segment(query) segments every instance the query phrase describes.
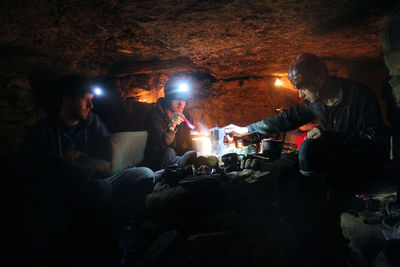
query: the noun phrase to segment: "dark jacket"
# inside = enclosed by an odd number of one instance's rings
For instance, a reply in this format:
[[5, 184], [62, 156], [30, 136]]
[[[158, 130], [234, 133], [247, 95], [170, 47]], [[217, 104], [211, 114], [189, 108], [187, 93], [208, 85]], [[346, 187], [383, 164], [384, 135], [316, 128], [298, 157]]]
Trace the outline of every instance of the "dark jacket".
[[382, 144], [384, 140], [385, 127], [382, 118], [377, 98], [370, 88], [363, 84], [345, 79], [331, 76], [331, 81], [337, 85], [340, 89], [341, 95], [337, 104], [330, 107], [325, 104], [321, 101], [311, 102], [306, 100], [294, 107], [288, 109], [283, 112], [247, 126], [251, 136], [266, 135], [294, 129], [315, 119], [319, 124], [324, 132], [324, 135], [329, 138], [329, 141], [344, 149], [356, 150], [361, 147], [370, 146], [376, 147]]
[[176, 155], [181, 156], [186, 152], [192, 150], [192, 142], [190, 136], [190, 129], [184, 122], [176, 127], [175, 131], [171, 131], [168, 127], [170, 120], [166, 111], [166, 101], [164, 98], [160, 98], [156, 105], [150, 113], [146, 121], [146, 129], [148, 132], [148, 138], [146, 147], [145, 160], [146, 165], [153, 169], [159, 169], [168, 149], [173, 149], [176, 153]]
[[105, 137], [110, 134], [108, 130], [100, 118], [94, 113], [90, 112], [87, 119], [79, 123], [72, 136], [68, 132], [68, 127], [56, 116], [49, 117], [41, 121], [34, 127], [30, 146], [29, 150], [36, 152], [44, 152], [63, 157], [68, 150], [79, 148], [89, 141], [99, 138]]

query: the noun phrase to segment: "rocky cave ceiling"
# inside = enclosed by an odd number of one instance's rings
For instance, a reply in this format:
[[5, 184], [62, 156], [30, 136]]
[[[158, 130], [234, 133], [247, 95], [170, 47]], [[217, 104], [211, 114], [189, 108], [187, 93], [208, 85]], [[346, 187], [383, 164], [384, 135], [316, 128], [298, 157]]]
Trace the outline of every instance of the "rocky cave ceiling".
[[228, 79], [242, 77], [263, 77], [286, 73], [291, 59], [301, 51], [316, 53], [326, 60], [332, 70], [349, 61], [363, 61], [380, 57], [381, 49], [378, 37], [378, 29], [398, 1], [387, 0], [313, 0], [309, 1], [289, 0], [264, 0], [176, 1], [80, 0], [63, 1], [27, 0], [3, 1], [1, 5], [0, 51], [2, 58], [0, 74], [6, 76], [23, 74], [28, 76], [59, 75], [74, 71], [95, 75], [121, 76], [148, 73], [169, 73], [188, 70], [208, 73], [219, 79]]

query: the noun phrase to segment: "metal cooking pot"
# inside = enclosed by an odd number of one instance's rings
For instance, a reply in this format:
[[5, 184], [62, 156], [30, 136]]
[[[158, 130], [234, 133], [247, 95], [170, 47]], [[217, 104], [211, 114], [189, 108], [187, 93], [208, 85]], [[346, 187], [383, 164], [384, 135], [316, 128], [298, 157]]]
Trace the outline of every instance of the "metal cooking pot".
[[238, 154], [236, 153], [230, 153], [223, 155], [221, 158], [221, 159], [225, 166], [231, 165], [233, 164], [237, 164], [239, 162], [238, 158]]
[[282, 140], [275, 140], [267, 139], [263, 139], [262, 142], [262, 153], [264, 156], [269, 158], [273, 160], [278, 159], [281, 157], [281, 154], [283, 147], [284, 144]]

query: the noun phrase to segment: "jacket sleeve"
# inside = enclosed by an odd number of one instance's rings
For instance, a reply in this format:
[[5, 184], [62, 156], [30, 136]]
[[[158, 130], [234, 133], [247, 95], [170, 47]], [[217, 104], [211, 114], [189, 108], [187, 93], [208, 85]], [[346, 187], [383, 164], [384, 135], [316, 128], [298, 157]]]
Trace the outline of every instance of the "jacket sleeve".
[[311, 121], [315, 118], [314, 117], [307, 107], [307, 102], [305, 101], [301, 103], [280, 113], [264, 119], [258, 122], [251, 124], [247, 126], [251, 138], [256, 139], [260, 137], [260, 136], [273, 134], [279, 132], [286, 131], [294, 129]]
[[162, 127], [162, 125], [158, 125], [152, 124], [152, 126], [150, 129], [150, 130], [153, 134], [154, 137], [155, 135], [156, 140], [159, 140], [159, 144], [160, 142], [162, 146], [170, 146], [172, 143], [174, 141], [176, 132], [175, 131], [171, 131], [168, 127]]
[[368, 148], [379, 147], [385, 142], [385, 136], [386, 128], [383, 121], [378, 101], [374, 93], [368, 88], [362, 91], [363, 92], [352, 100], [355, 101], [354, 110], [352, 115], [355, 131], [347, 133], [334, 132], [330, 131], [325, 132], [326, 136], [331, 140], [344, 149], [357, 150]]
[[93, 121], [92, 134], [92, 138], [101, 138], [106, 137], [110, 135], [110, 132], [104, 123], [100, 118], [100, 117], [94, 114], [93, 115]]
[[149, 118], [146, 123], [147, 127], [146, 128], [149, 133], [149, 137], [152, 145], [158, 147], [166, 147], [170, 146], [173, 142], [175, 138], [176, 131], [171, 131], [160, 116], [157, 113], [153, 112], [155, 113], [150, 114]]

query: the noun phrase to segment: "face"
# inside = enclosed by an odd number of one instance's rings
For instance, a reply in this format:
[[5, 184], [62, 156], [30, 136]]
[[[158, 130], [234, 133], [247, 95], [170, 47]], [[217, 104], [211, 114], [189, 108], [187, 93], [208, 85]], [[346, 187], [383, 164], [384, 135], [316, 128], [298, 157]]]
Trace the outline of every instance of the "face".
[[183, 111], [186, 105], [186, 102], [183, 100], [171, 100], [170, 103], [170, 110], [174, 112], [183, 113]]
[[312, 103], [313, 103], [318, 99], [316, 93], [316, 92], [311, 91], [307, 88], [303, 87], [300, 89], [299, 90], [299, 96], [300, 98], [304, 98]]
[[86, 94], [78, 95], [73, 98], [72, 99], [72, 104], [71, 106], [72, 110], [71, 110], [73, 115], [76, 119], [83, 120], [87, 119], [87, 117], [90, 111], [93, 107], [92, 101], [93, 97], [93, 94], [87, 93]]

